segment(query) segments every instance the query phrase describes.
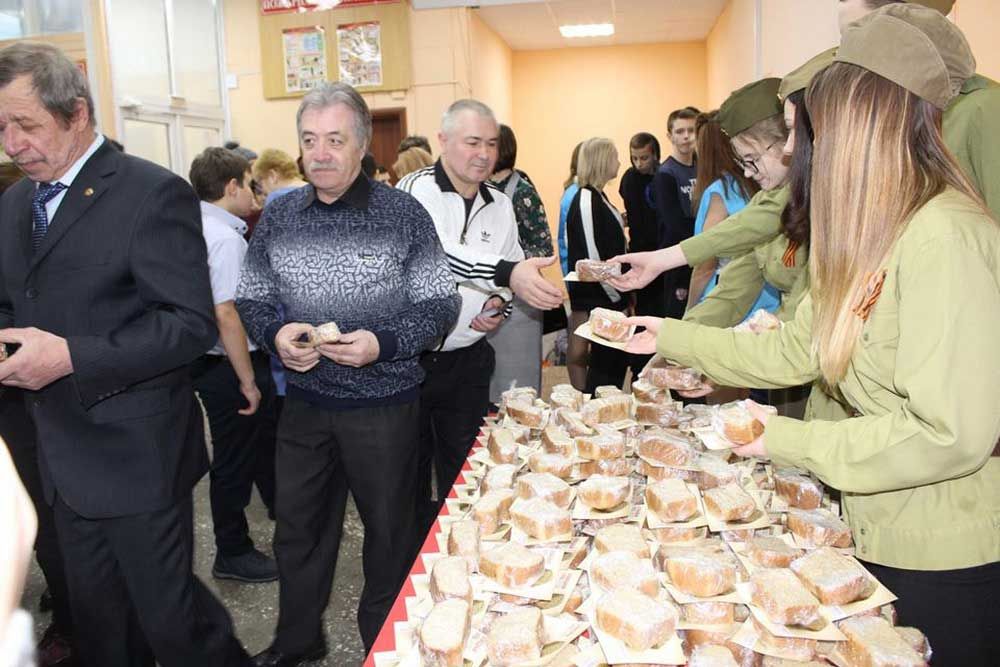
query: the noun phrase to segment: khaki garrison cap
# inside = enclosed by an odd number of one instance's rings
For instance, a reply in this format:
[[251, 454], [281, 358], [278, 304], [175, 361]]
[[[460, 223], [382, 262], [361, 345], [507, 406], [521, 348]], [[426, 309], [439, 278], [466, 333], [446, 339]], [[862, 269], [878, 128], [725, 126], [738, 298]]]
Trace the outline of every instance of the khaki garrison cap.
[[975, 59], [963, 34], [940, 12], [913, 3], [899, 3], [885, 6], [848, 25], [834, 61], [857, 65], [882, 76], [942, 109], [958, 94], [965, 81], [975, 73]]
[[945, 15], [947, 15], [952, 9], [955, 3], [955, 0], [909, 0], [914, 4], [921, 5], [938, 11]]
[[837, 46], [815, 56], [804, 64], [789, 73], [782, 79], [778, 92], [779, 99], [783, 101], [792, 94], [808, 87], [813, 77], [821, 70], [833, 63], [837, 50]]
[[724, 132], [731, 138], [736, 136], [761, 120], [782, 113], [782, 106], [777, 97], [778, 88], [781, 80], [777, 78], [766, 78], [747, 85], [735, 91], [724, 101], [719, 110], [717, 118]]

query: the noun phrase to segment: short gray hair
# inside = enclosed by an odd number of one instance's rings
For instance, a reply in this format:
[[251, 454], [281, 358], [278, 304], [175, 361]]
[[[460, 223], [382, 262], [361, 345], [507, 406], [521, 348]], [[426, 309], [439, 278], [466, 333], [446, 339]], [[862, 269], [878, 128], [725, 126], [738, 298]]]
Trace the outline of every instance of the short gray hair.
[[31, 76], [32, 86], [44, 108], [65, 126], [70, 124], [77, 111], [78, 101], [82, 99], [86, 104], [90, 128], [95, 126], [94, 104], [86, 78], [81, 70], [60, 49], [48, 44], [27, 41], [16, 43], [0, 50], [0, 89], [4, 88], [20, 76], [27, 75]]
[[442, 116], [441, 127], [441, 132], [446, 135], [450, 134], [455, 126], [457, 116], [464, 111], [472, 111], [483, 117], [490, 119], [499, 126], [493, 111], [486, 104], [474, 99], [460, 99], [451, 104]]
[[338, 82], [326, 82], [311, 91], [304, 96], [297, 111], [296, 120], [297, 132], [301, 136], [301, 120], [304, 112], [310, 109], [324, 109], [339, 104], [345, 105], [354, 112], [356, 136], [364, 148], [368, 147], [372, 134], [372, 118], [371, 113], [365, 101], [355, 88], [346, 83]]

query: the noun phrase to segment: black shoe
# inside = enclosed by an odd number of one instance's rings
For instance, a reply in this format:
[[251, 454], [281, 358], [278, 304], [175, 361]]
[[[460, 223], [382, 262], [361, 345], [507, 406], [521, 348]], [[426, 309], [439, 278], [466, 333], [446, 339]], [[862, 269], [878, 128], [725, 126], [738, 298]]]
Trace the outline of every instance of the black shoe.
[[292, 655], [283, 653], [272, 646], [252, 657], [252, 664], [256, 667], [294, 667], [326, 658], [328, 652], [325, 641], [321, 641], [314, 647], [301, 654]]
[[267, 556], [258, 550], [254, 549], [246, 553], [235, 556], [225, 556], [217, 553], [212, 570], [214, 578], [234, 580], [249, 583], [264, 583], [278, 580], [278, 570], [275, 560]]

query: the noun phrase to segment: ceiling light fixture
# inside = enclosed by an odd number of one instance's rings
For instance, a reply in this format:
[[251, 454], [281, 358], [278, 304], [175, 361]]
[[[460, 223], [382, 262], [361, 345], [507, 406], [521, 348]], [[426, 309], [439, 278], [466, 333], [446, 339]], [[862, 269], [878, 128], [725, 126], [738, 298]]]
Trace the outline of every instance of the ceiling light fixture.
[[609, 36], [614, 34], [614, 26], [610, 23], [603, 23], [599, 24], [588, 24], [566, 25], [559, 26], [559, 30], [563, 37], [568, 38], [580, 38]]

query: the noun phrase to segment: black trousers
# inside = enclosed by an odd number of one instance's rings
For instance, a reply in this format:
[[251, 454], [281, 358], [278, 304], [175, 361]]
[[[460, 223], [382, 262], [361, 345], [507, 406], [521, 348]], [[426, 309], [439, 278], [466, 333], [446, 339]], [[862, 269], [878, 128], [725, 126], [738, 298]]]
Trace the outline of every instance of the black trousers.
[[253, 352], [251, 358], [256, 382], [262, 396], [258, 411], [248, 417], [237, 413], [248, 404], [239, 389], [239, 380], [228, 358], [221, 356], [203, 356], [192, 365], [192, 380], [204, 406], [209, 421], [212, 443], [212, 457], [210, 473], [210, 498], [216, 545], [219, 553], [226, 556], [236, 556], [254, 549], [245, 513], [257, 471], [270, 469], [270, 477], [274, 478], [274, 457], [276, 434], [275, 392], [267, 355], [262, 352]]
[[158, 511], [108, 519], [87, 519], [80, 516], [57, 497], [54, 510], [59, 539], [65, 558], [74, 621], [77, 658], [84, 667], [151, 667], [155, 662], [164, 667], [224, 667], [249, 665], [249, 657], [234, 637], [231, 619], [223, 606], [192, 572], [193, 530], [191, 498]]
[[1000, 595], [1000, 561], [988, 565], [949, 571], [919, 571], [898, 569], [870, 563], [864, 563], [868, 570], [899, 598], [894, 603], [898, 616], [898, 625], [916, 627], [926, 634], [933, 652], [931, 664], [949, 667], [994, 667], [1000, 664], [1000, 606], [996, 603]]
[[27, 412], [21, 390], [8, 387], [0, 390], [0, 435], [5, 440], [16, 470], [31, 499], [36, 512], [38, 525], [35, 546], [36, 558], [44, 576], [52, 602], [52, 621], [55, 628], [64, 635], [72, 635], [73, 628], [68, 586], [62, 552], [57, 538], [52, 507], [46, 502], [40, 475], [34, 425]]
[[[415, 537], [415, 549], [418, 549], [446, 498], [467, 457], [489, 407], [490, 379], [495, 366], [494, 350], [484, 338], [470, 346], [453, 351], [425, 353], [420, 360], [426, 376], [421, 392], [420, 429], [420, 446], [417, 470], [417, 505], [420, 518]], [[437, 485], [437, 500], [432, 500], [431, 485], [432, 465]]]
[[586, 382], [585, 393], [593, 393], [596, 387], [604, 385], [614, 385], [621, 388], [623, 385], [630, 358], [625, 352], [592, 342], [590, 346], [590, 352]]
[[285, 401], [278, 429], [276, 506], [277, 522], [274, 549], [280, 574], [280, 608], [274, 647], [288, 654], [302, 654], [322, 638], [322, 615], [329, 601], [341, 537], [348, 490], [352, 494], [364, 525], [363, 566], [365, 581], [357, 613], [359, 629], [366, 650], [371, 648], [409, 567], [409, 548], [413, 527], [413, 490], [419, 408], [416, 401], [404, 404], [338, 411], [325, 410], [290, 396]]

